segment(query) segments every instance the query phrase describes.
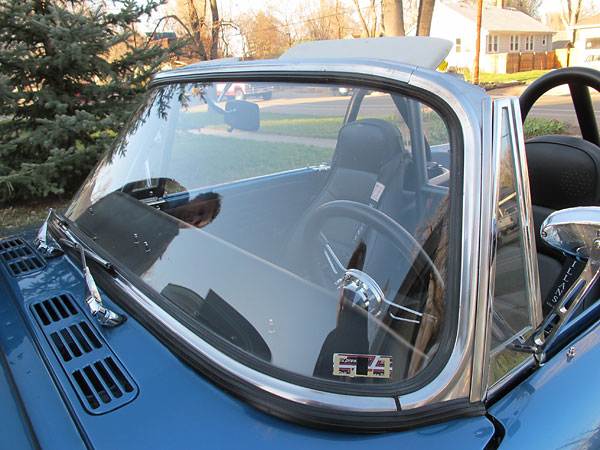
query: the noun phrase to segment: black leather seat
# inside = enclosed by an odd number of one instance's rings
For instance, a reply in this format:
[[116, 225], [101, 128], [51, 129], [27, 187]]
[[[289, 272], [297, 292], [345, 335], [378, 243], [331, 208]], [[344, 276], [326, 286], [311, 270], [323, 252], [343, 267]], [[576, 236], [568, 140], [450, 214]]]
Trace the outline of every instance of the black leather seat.
[[600, 147], [576, 137], [558, 136], [542, 136], [529, 140], [526, 144], [526, 150], [528, 165], [531, 196], [542, 297], [545, 313], [549, 308], [548, 304], [559, 284], [567, 272], [572, 282], [577, 274], [573, 273], [583, 268], [581, 264], [569, 272], [575, 261], [571, 258], [567, 258], [560, 252], [546, 245], [541, 239], [539, 231], [542, 223], [549, 214], [556, 210], [579, 206], [600, 206]]
[[[401, 134], [397, 127], [383, 119], [369, 118], [347, 123], [340, 129], [328, 179], [318, 195], [311, 201], [291, 235], [290, 246], [287, 250], [285, 259], [293, 262], [302, 251], [304, 230], [313, 213], [319, 206], [334, 200], [348, 200], [365, 204], [378, 208], [384, 197], [400, 198], [404, 183], [404, 175], [409, 159], [408, 154], [404, 147]], [[323, 230], [328, 238], [343, 243], [351, 243], [357, 227], [348, 226], [348, 219], [340, 218], [333, 218], [326, 223]], [[400, 206], [398, 200], [397, 211], [395, 202], [386, 202], [386, 213], [396, 219], [395, 215], [399, 214]], [[379, 197], [375, 187], [378, 182], [384, 187]], [[341, 256], [350, 257], [343, 250]]]

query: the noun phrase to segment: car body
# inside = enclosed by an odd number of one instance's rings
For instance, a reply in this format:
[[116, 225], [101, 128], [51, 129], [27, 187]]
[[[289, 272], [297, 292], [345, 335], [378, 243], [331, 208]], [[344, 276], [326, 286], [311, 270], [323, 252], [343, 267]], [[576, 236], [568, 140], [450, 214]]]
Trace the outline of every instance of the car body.
[[[201, 63], [158, 74], [150, 85], [148, 96], [64, 212], [50, 211], [43, 225], [8, 234], [0, 241], [2, 388], [3, 446], [29, 448], [187, 448], [199, 446], [281, 448], [363, 448], [382, 444], [394, 448], [549, 448], [597, 446], [599, 390], [590, 381], [600, 361], [598, 308], [594, 290], [598, 259], [595, 238], [600, 222], [597, 208], [575, 208], [542, 217], [544, 241], [561, 251], [553, 263], [537, 254], [535, 211], [550, 212], [552, 201], [537, 205], [538, 195], [530, 186], [518, 98], [491, 99], [484, 91], [453, 76], [434, 71], [452, 45], [444, 40], [416, 37], [303, 43], [278, 60]], [[223, 100], [224, 85], [263, 83], [278, 92], [274, 101]], [[336, 86], [351, 87], [351, 97], [331, 97]], [[587, 180], [586, 165], [574, 178]], [[538, 141], [538, 148], [562, 146]]]

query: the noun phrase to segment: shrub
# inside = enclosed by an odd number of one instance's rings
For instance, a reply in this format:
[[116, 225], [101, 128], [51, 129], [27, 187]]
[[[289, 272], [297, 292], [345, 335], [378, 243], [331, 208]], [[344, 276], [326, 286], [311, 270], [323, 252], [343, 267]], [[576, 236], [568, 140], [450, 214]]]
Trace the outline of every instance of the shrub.
[[98, 2], [83, 2], [72, 0], [3, 0], [0, 5], [0, 116], [7, 120], [0, 121], [0, 201], [5, 202], [69, 192], [79, 185], [139, 101], [149, 78], [166, 61], [168, 49], [146, 44], [135, 46], [134, 41], [146, 41], [134, 35], [133, 26], [159, 5], [151, 0], [144, 6], [133, 0], [119, 0], [112, 2], [110, 12]]

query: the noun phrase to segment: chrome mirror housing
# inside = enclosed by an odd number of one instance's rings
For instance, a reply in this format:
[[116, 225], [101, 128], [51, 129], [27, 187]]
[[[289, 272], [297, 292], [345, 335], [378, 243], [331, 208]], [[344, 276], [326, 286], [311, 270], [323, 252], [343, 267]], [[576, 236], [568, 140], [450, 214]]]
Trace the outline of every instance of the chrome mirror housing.
[[542, 225], [540, 230], [542, 238], [545, 243], [567, 254], [583, 259], [589, 259], [592, 255], [595, 244], [600, 237], [600, 207], [576, 207], [557, 211], [549, 216]]
[[549, 245], [563, 252], [586, 262], [586, 266], [573, 284], [561, 297], [557, 297], [551, 311], [541, 324], [524, 344], [513, 343], [513, 348], [523, 351], [529, 351], [540, 356], [551, 343], [559, 331], [580, 304], [596, 281], [600, 273], [600, 207], [575, 207], [554, 212], [543, 222], [540, 232], [543, 240]]

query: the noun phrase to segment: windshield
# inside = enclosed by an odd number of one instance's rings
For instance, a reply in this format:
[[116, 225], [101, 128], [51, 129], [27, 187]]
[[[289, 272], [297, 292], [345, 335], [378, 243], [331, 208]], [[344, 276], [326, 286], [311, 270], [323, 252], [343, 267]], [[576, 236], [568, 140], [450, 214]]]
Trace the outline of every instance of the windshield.
[[447, 289], [450, 225], [451, 152], [447, 124], [440, 114], [422, 101], [398, 93], [368, 90], [353, 86], [252, 82], [222, 80], [218, 82], [174, 84], [154, 88], [128, 126], [79, 191], [66, 213], [120, 264], [155, 291], [158, 305], [198, 335], [209, 336], [212, 346], [248, 364], [314, 379], [356, 384], [393, 383], [413, 378], [442, 355], [442, 337], [454, 319]]

